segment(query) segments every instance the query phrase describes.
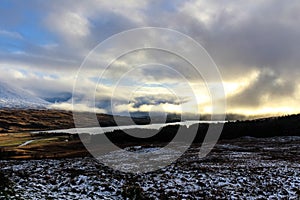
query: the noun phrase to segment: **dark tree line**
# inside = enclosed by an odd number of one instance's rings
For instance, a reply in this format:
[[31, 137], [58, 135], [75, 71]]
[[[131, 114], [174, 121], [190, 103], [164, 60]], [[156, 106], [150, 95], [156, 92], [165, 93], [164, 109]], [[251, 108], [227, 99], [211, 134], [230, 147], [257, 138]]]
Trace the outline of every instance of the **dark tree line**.
[[[179, 128], [184, 132], [184, 136], [177, 138], [177, 142], [185, 141], [186, 134], [191, 134], [197, 132], [196, 136], [193, 143], [201, 143], [206, 135], [209, 126], [220, 126], [220, 124], [196, 124], [189, 127], [177, 125], [167, 126], [160, 129], [157, 134], [150, 137], [145, 138], [141, 138], [130, 136], [133, 135], [149, 135], [153, 134], [153, 131], [157, 132], [157, 130], [141, 129], [138, 128], [124, 131], [118, 130], [101, 135], [95, 135], [89, 136], [91, 143], [100, 144], [98, 143], [106, 140], [102, 139], [106, 136], [114, 143], [120, 146], [126, 146], [129, 144], [168, 144], [176, 135]], [[278, 136], [300, 136], [300, 115], [292, 115], [290, 116], [252, 120], [231, 122], [225, 123], [221, 135], [220, 139], [231, 139], [248, 136], [262, 138]], [[126, 134], [130, 131], [130, 135]]]

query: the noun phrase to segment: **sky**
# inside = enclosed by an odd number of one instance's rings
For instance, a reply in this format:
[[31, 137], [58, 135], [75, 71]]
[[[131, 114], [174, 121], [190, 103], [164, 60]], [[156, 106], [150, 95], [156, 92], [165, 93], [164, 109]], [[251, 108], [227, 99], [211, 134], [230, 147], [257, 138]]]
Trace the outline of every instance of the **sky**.
[[[92, 49], [111, 36], [130, 29], [146, 27], [158, 27], [176, 30], [190, 37], [204, 47], [217, 66], [223, 81], [226, 99], [226, 112], [249, 115], [278, 115], [300, 113], [300, 70], [299, 66], [300, 56], [300, 2], [295, 0], [285, 1], [276, 0], [232, 1], [177, 0], [171, 1], [150, 0], [142, 1], [63, 0], [44, 1], [38, 0], [19, 1], [13, 0], [2, 0], [0, 4], [0, 80], [22, 88], [39, 97], [52, 102], [52, 108], [72, 109], [71, 97], [79, 68]], [[190, 69], [189, 63], [167, 52], [148, 50], [141, 50], [119, 57], [106, 72], [104, 82], [92, 91], [99, 78], [99, 73], [106, 66], [88, 66], [86, 78], [79, 83], [85, 86], [79, 93], [83, 98], [74, 100], [76, 110], [89, 110], [94, 106], [84, 102], [84, 97], [95, 95], [97, 112], [109, 113], [113, 111], [118, 113], [155, 111], [178, 112], [192, 112], [196, 110], [202, 114], [211, 112], [212, 108], [210, 92], [202, 78], [192, 78], [188, 82], [179, 74], [167, 67], [159, 65], [159, 63], [183, 69]], [[120, 83], [116, 91], [112, 83], [116, 81]], [[103, 54], [94, 59], [101, 59], [107, 55]]]

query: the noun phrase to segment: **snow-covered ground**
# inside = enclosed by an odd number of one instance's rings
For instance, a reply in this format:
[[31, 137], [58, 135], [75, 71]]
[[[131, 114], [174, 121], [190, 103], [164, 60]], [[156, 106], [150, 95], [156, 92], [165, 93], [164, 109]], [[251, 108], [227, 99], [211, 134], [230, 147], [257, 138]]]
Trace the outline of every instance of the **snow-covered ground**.
[[13, 86], [3, 82], [0, 82], [0, 108], [45, 108], [50, 105], [50, 103], [37, 97], [22, 89]]
[[[171, 199], [213, 199], [217, 198], [228, 199], [300, 199], [300, 137], [277, 137], [263, 139], [245, 138], [228, 141], [222, 141], [206, 158], [198, 159], [198, 148], [191, 148], [187, 153], [174, 163], [158, 171], [145, 174], [127, 174], [107, 168], [92, 158], [73, 158], [56, 160], [0, 161], [1, 172], [12, 181], [15, 195], [24, 199], [121, 199], [125, 197], [132, 198], [134, 194], [139, 199], [162, 199], [167, 197]], [[110, 158], [120, 163], [121, 158], [116, 151], [115, 157], [112, 153]]]

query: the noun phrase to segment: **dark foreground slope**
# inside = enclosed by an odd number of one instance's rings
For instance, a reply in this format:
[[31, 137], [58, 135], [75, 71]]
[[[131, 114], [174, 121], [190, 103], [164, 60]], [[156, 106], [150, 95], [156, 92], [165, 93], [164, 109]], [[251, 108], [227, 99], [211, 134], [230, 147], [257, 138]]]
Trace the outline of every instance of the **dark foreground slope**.
[[[1, 173], [5, 175], [0, 184], [0, 198], [6, 195], [7, 199], [49, 199], [135, 199], [171, 199], [296, 199], [300, 199], [300, 174], [299, 163], [300, 141], [299, 137], [277, 137], [275, 138], [242, 138], [224, 141], [216, 145], [214, 149], [207, 157], [199, 159], [198, 155], [199, 149], [194, 147], [178, 160], [158, 171], [142, 174], [127, 174], [107, 167], [90, 157], [80, 158], [25, 160], [0, 160], [0, 178]], [[116, 154], [110, 156], [115, 160], [121, 156]], [[117, 160], [117, 163], [122, 164], [122, 162]], [[1, 189], [5, 194], [1, 195]]]
[[[229, 123], [225, 123], [221, 139], [212, 151], [204, 158], [199, 158], [199, 145], [205, 135], [209, 124], [201, 124], [198, 131], [195, 125], [188, 128], [182, 127], [187, 135], [197, 130], [197, 136], [192, 146], [177, 160], [157, 171], [141, 174], [134, 174], [126, 173], [107, 167], [90, 156], [81, 142], [78, 135], [58, 134], [36, 134], [22, 133], [16, 134], [10, 133], [0, 134], [0, 146], [2, 146], [0, 156], [0, 199], [135, 199], [286, 199], [300, 199], [300, 172], [299, 168], [300, 152], [300, 137], [289, 137], [293, 136], [299, 136], [299, 115], [285, 117]], [[128, 148], [128, 150], [156, 150], [155, 146], [161, 146], [173, 139], [179, 126], [169, 126], [160, 130], [158, 134], [147, 139], [138, 139], [131, 137], [120, 131], [105, 134], [116, 144], [123, 147], [139, 144], [139, 147]], [[114, 161], [117, 168], [122, 166], [123, 155], [119, 151], [115, 151], [106, 159]], [[149, 130], [134, 129], [132, 134], [149, 134]], [[104, 135], [90, 136], [92, 142]], [[174, 151], [165, 151], [167, 157], [172, 155]], [[135, 158], [124, 157], [130, 161]], [[28, 140], [33, 142], [24, 145]], [[156, 159], [163, 159], [166, 157], [159, 157]]]

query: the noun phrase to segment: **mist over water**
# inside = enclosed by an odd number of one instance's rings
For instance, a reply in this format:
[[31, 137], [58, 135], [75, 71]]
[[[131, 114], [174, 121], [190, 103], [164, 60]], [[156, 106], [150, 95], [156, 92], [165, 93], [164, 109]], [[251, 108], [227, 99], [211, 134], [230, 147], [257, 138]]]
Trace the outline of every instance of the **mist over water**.
[[[159, 129], [167, 126], [182, 125], [186, 126], [188, 128], [192, 125], [199, 123], [200, 124], [210, 124], [225, 123], [228, 121], [185, 121], [183, 122], [163, 123], [152, 124], [144, 125], [129, 125], [121, 126], [101, 127], [79, 128], [65, 129], [46, 131], [41, 131], [44, 133], [60, 133], [79, 134], [88, 133], [92, 135], [98, 134], [102, 134], [115, 131], [116, 130], [120, 130], [139, 129], [146, 129], [159, 130]], [[36, 133], [38, 132], [33, 132]]]

